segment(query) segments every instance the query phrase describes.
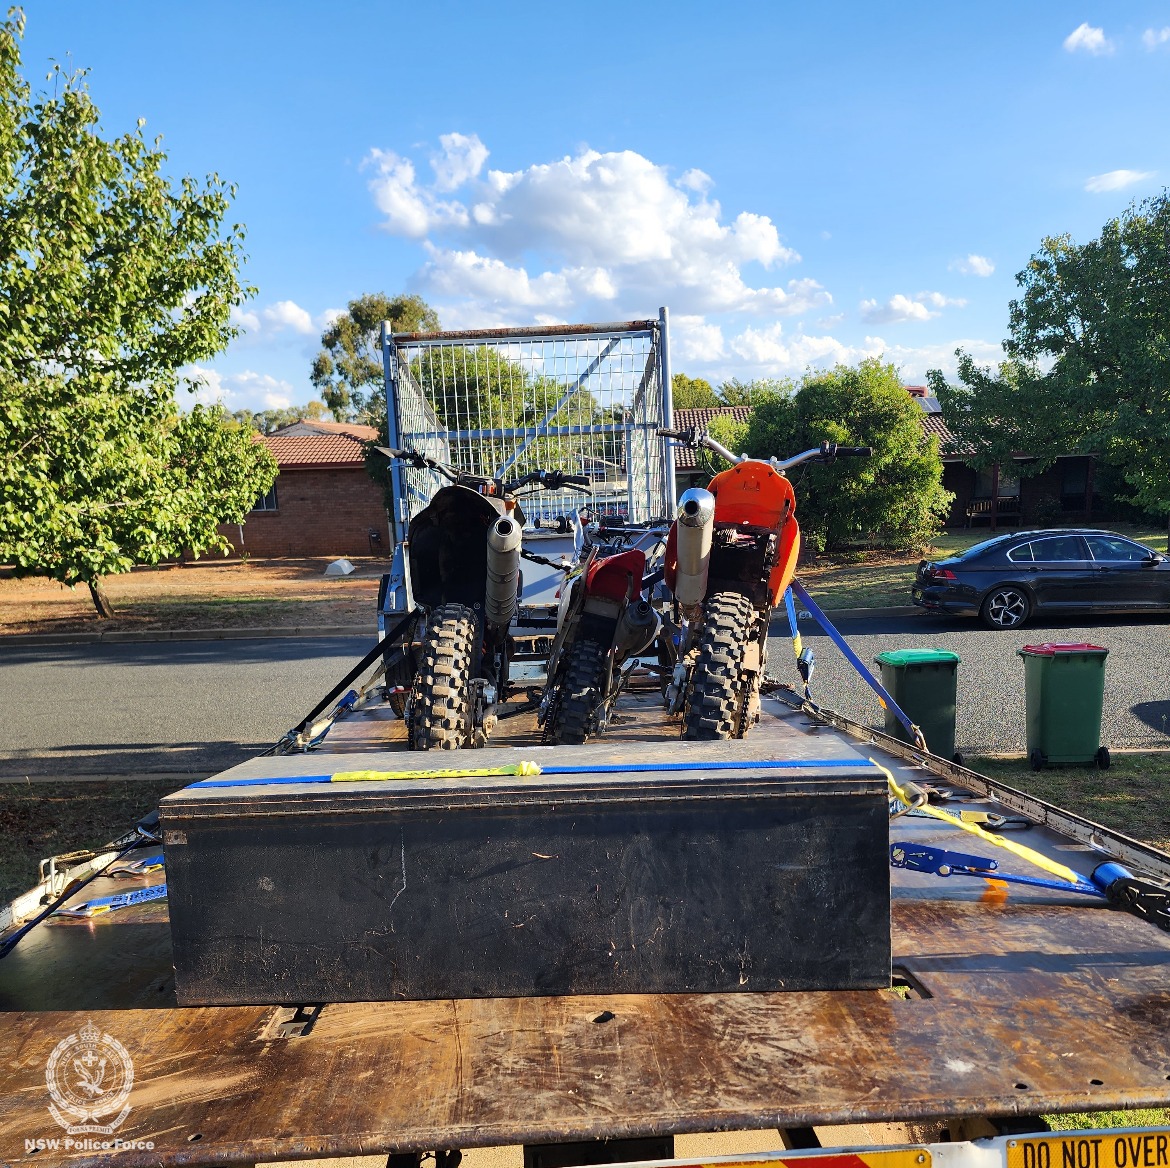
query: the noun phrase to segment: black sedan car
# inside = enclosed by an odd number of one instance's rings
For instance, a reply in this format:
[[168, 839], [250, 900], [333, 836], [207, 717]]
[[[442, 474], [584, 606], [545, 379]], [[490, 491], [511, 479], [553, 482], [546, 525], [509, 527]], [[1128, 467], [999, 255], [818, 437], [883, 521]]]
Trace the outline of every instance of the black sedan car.
[[1037, 614], [1170, 610], [1170, 563], [1164, 555], [1110, 531], [1066, 528], [1008, 533], [981, 542], [960, 555], [937, 561], [921, 561], [912, 591], [913, 603], [932, 612], [979, 616], [990, 629], [1015, 629]]

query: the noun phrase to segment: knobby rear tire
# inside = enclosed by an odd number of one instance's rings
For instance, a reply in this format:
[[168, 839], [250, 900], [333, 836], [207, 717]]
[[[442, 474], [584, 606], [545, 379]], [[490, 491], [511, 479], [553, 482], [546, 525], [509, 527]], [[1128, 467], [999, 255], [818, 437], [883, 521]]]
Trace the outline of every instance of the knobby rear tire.
[[475, 616], [470, 608], [450, 603], [434, 609], [430, 614], [420, 655], [420, 668], [415, 680], [411, 728], [412, 747], [417, 750], [458, 749], [470, 745], [470, 683], [476, 628]]
[[744, 736], [742, 723], [745, 681], [743, 665], [747, 647], [756, 625], [755, 609], [749, 598], [740, 593], [722, 592], [713, 595], [704, 603], [704, 623], [700, 634], [698, 651], [689, 686], [684, 721], [684, 738], [703, 740], [729, 739]]
[[602, 692], [607, 650], [593, 640], [579, 640], [571, 646], [567, 658], [561, 692], [558, 696], [548, 741], [558, 744], [583, 744], [597, 732], [597, 710], [604, 696]]

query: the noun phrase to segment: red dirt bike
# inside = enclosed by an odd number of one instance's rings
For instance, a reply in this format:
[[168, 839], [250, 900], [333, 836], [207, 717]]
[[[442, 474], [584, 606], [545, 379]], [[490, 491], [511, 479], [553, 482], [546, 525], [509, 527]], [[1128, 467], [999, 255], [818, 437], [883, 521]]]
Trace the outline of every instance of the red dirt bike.
[[843, 447], [829, 442], [786, 459], [756, 459], [735, 455], [705, 433], [694, 430], [659, 430], [659, 434], [691, 447], [709, 449], [733, 464], [713, 477], [707, 489], [693, 488], [682, 494], [665, 553], [665, 582], [674, 594], [681, 623], [677, 662], [664, 697], [669, 712], [683, 714], [683, 737], [691, 739], [739, 739], [758, 720], [760, 685], [764, 675], [771, 610], [781, 603], [794, 575], [800, 547], [795, 495], [785, 472], [803, 463], [830, 463], [840, 456], [867, 457], [873, 452], [869, 447]]
[[661, 557], [667, 533], [666, 523], [631, 526], [592, 525], [584, 527], [577, 523], [577, 563], [561, 588], [557, 628], [548, 663], [548, 680], [537, 715], [545, 743], [581, 744], [605, 730], [612, 709], [639, 658], [658, 638], [663, 624], [652, 602], [652, 587], [662, 579]]

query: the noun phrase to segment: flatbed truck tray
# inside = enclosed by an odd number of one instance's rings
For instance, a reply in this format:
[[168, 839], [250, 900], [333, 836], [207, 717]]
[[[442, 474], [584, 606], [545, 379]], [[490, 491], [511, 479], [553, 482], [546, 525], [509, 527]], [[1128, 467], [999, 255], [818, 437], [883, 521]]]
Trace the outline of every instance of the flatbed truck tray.
[[[108, 1164], [109, 1151], [65, 1147], [47, 1108], [46, 1065], [56, 1045], [89, 1022], [121, 1043], [134, 1061], [134, 1084], [116, 1163], [124, 1165], [226, 1163], [761, 1129], [801, 1130], [823, 1125], [1000, 1117], [1170, 1105], [1170, 935], [1133, 916], [1063, 891], [1010, 887], [894, 869], [892, 900], [894, 989], [840, 992], [591, 996], [189, 1008], [175, 1007], [165, 901], [139, 905], [94, 921], [49, 920], [35, 928], [0, 965], [0, 1159], [15, 1163]], [[924, 774], [886, 742], [865, 743], [769, 697], [763, 709], [797, 748], [848, 749], [873, 758], [901, 780]], [[677, 741], [649, 695], [632, 694], [608, 740]], [[359, 738], [384, 751], [401, 726], [367, 712], [335, 727], [327, 747], [350, 752]], [[1091, 847], [1039, 823], [1026, 833], [1028, 844], [1078, 869], [1093, 866]], [[945, 847], [957, 846], [954, 831], [930, 819], [902, 817], [890, 836]], [[1121, 838], [1121, 850], [1147, 859], [1147, 870], [1165, 876], [1170, 857]], [[124, 882], [101, 876], [74, 899], [81, 901], [126, 889]], [[535, 740], [519, 717], [494, 742], [510, 746]], [[1004, 810], [1004, 802], [976, 799], [992, 793], [986, 781], [972, 783], [970, 807]], [[1073, 823], [1033, 802], [1033, 817]], [[1110, 834], [1077, 820], [1084, 841]], [[1073, 1164], [1067, 1168], [1139, 1168], [1134, 1164]], [[1062, 1168], [1059, 1162], [1025, 1164], [1010, 1168]], [[929, 1163], [929, 1149], [905, 1165]]]

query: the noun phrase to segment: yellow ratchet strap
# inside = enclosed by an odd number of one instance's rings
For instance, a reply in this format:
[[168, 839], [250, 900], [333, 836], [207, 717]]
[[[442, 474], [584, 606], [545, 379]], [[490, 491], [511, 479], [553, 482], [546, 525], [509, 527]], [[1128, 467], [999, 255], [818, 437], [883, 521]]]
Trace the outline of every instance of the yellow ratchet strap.
[[[1007, 850], [1022, 859], [1062, 879], [1074, 884], [1081, 884], [1081, 878], [1072, 870], [1034, 850], [988, 831], [974, 823], [965, 821], [926, 803], [916, 806], [919, 813], [928, 815], [979, 838], [988, 843]], [[871, 762], [886, 775], [890, 792], [904, 804], [915, 806], [914, 797], [898, 785], [891, 772], [871, 758]]]
[[331, 775], [330, 782], [387, 781], [444, 778], [528, 776], [540, 775], [542, 769], [536, 762], [523, 761], [519, 763], [496, 767], [474, 768], [457, 768], [405, 771], [386, 771], [364, 770], [338, 772]]

